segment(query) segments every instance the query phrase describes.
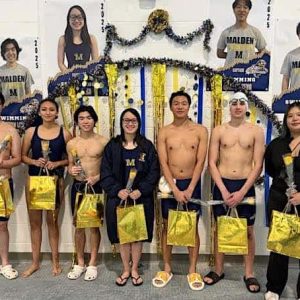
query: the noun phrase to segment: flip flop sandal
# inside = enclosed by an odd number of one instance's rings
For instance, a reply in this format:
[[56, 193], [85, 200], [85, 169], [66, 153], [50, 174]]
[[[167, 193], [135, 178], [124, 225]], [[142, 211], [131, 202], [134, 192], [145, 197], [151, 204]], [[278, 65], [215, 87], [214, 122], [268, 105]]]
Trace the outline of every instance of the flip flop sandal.
[[122, 274], [116, 279], [120, 278], [118, 279], [121, 279], [121, 283], [120, 283], [116, 281], [115, 280], [116, 285], [121, 286], [125, 286], [126, 285], [128, 280], [130, 276], [126, 277], [122, 277]]
[[[160, 288], [165, 287], [169, 282], [172, 279], [173, 275], [172, 273], [169, 273], [165, 271], [161, 271], [156, 274], [156, 275], [152, 280], [153, 287], [154, 286]], [[161, 283], [158, 283], [159, 282]]]
[[18, 277], [18, 271], [12, 268], [12, 265], [7, 265], [3, 267], [2, 266], [0, 270], [0, 274], [2, 274], [5, 278], [10, 280], [15, 279]]
[[203, 290], [205, 284], [200, 274], [198, 273], [192, 273], [187, 275], [187, 278], [189, 286], [192, 290], [197, 291]]
[[[246, 287], [247, 288], [249, 292], [253, 293], [257, 293], [260, 292], [260, 285], [256, 278], [254, 277], [250, 277], [246, 279], [245, 275], [243, 279], [244, 280]], [[252, 290], [251, 291], [250, 286], [255, 286], [259, 288], [256, 290]]]
[[98, 274], [97, 269], [97, 267], [95, 266], [89, 266], [86, 268], [86, 272], [84, 278], [85, 281], [92, 281], [96, 279]]
[[206, 277], [212, 280], [213, 281], [209, 283], [205, 281], [204, 281], [206, 285], [213, 285], [220, 281], [221, 280], [225, 277], [225, 274], [223, 273], [219, 276], [216, 272], [212, 271], [211, 271], [204, 277]]
[[[134, 286], [139, 286], [143, 284], [143, 281], [141, 277], [140, 276], [136, 277], [132, 276], [131, 275], [132, 283]], [[139, 283], [138, 280], [141, 279], [141, 280]]]
[[85, 266], [74, 265], [71, 271], [68, 273], [67, 277], [71, 280], [75, 280], [79, 278], [86, 270]]

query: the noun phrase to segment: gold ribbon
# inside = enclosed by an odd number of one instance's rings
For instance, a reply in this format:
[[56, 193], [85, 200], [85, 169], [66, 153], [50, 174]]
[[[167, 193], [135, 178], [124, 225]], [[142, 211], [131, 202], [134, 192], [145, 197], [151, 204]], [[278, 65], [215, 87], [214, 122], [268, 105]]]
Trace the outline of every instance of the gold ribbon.
[[154, 102], [154, 110], [153, 114], [154, 118], [154, 141], [156, 145], [157, 139], [158, 131], [164, 124], [164, 116], [165, 96], [166, 74], [166, 65], [162, 64], [153, 64], [152, 67], [152, 95]]
[[110, 133], [110, 137], [114, 137], [115, 117], [115, 95], [117, 84], [118, 73], [118, 69], [117, 64], [105, 64], [105, 71], [107, 76], [109, 87], [109, 117]]
[[[162, 64], [152, 64], [152, 96], [154, 103], [153, 113], [154, 131], [154, 144], [157, 145], [157, 138], [159, 129], [164, 125], [164, 116], [165, 98], [166, 76], [166, 65]], [[161, 237], [162, 223], [160, 199], [156, 198], [155, 202], [156, 222], [156, 234], [157, 252], [160, 253], [162, 252], [161, 243]], [[154, 194], [157, 195], [157, 193]]]
[[175, 92], [179, 90], [179, 69], [176, 67], [174, 67], [173, 70], [173, 92]]
[[[222, 111], [223, 105], [222, 84], [222, 76], [218, 74], [215, 74], [211, 79], [211, 95], [213, 103], [213, 127], [215, 127], [222, 124]], [[209, 265], [212, 266], [214, 265], [214, 240], [215, 230], [216, 226], [213, 214], [212, 208], [211, 207], [209, 208], [210, 212], [211, 229], [210, 242], [210, 250]]]
[[252, 103], [249, 104], [250, 116], [250, 121], [252, 124], [256, 124], [257, 112], [255, 105]]
[[[76, 86], [73, 85], [69, 86], [68, 91], [69, 102], [71, 114], [72, 121], [73, 119], [74, 113], [79, 105], [78, 104], [76, 92], [75, 87]], [[73, 129], [73, 135], [75, 138], [76, 134], [76, 126], [74, 126]]]
[[213, 102], [214, 120], [213, 127], [217, 126], [222, 124], [222, 111], [223, 105], [222, 86], [222, 76], [218, 74], [215, 74], [211, 79], [211, 87], [212, 89], [211, 94]]
[[[99, 117], [99, 104], [100, 106], [99, 98], [98, 89], [100, 88], [100, 84], [96, 79], [94, 83], [93, 82], [94, 92], [94, 105], [97, 116]], [[98, 121], [96, 125], [96, 130], [99, 135], [100, 132], [100, 122]]]

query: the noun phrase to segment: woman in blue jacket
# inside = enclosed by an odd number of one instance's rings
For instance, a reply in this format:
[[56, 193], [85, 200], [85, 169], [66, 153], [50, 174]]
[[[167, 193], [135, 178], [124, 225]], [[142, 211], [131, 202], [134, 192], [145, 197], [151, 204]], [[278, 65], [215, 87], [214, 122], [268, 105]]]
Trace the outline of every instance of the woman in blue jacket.
[[[112, 138], [105, 148], [100, 171], [101, 184], [108, 197], [106, 205], [106, 214], [107, 230], [109, 239], [112, 244], [119, 243], [117, 231], [117, 222], [116, 209], [122, 200], [135, 200], [137, 204], [143, 204], [145, 213], [148, 236], [147, 242], [151, 242], [153, 234], [154, 210], [154, 201], [153, 194], [160, 175], [159, 163], [157, 153], [154, 146], [150, 141], [140, 134], [141, 120], [138, 112], [132, 108], [128, 108], [121, 113], [120, 121], [121, 134], [114, 138]], [[143, 281], [138, 272], [138, 266], [142, 251], [142, 242], [135, 242], [120, 245], [120, 252], [123, 265], [123, 270], [120, 276], [116, 280], [116, 284], [123, 287], [131, 276], [132, 284], [136, 286], [141, 285]], [[137, 172], [131, 187], [128, 186], [129, 173], [132, 168], [136, 168]], [[130, 261], [132, 261], [132, 265], [130, 267]]]

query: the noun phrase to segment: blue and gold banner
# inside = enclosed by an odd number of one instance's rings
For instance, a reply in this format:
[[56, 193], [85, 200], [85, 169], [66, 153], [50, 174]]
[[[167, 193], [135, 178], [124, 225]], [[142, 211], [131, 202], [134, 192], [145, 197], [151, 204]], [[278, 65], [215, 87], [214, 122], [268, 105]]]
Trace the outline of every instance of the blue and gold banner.
[[226, 69], [221, 70], [221, 74], [224, 76], [232, 77], [238, 82], [246, 89], [252, 91], [268, 91], [269, 89], [270, 62], [270, 56], [268, 53], [264, 53], [262, 56], [251, 60], [247, 63], [238, 63], [231, 67]]
[[286, 93], [279, 95], [281, 96], [276, 97], [272, 105], [272, 108], [275, 113], [285, 113], [286, 110], [286, 106], [294, 102], [300, 102], [300, 86], [299, 88], [285, 92]]
[[43, 98], [42, 93], [40, 92], [34, 92], [32, 96], [25, 97], [21, 102], [15, 102], [11, 103], [4, 107], [1, 113], [1, 117], [2, 121], [13, 123], [18, 130], [20, 134], [23, 134], [28, 127], [33, 126], [36, 120], [37, 115], [37, 111], [39, 103]]

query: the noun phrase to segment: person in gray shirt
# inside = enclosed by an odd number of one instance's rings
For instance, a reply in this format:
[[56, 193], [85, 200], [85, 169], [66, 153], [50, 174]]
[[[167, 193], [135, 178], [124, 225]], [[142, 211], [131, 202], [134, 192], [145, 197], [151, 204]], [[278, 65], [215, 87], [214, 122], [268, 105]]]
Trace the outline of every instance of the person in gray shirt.
[[[279, 72], [283, 75], [282, 82], [282, 92], [283, 92], [289, 89], [293, 89], [299, 87], [300, 87], [300, 47], [297, 47], [297, 48], [291, 51], [286, 55], [281, 68], [281, 72]], [[300, 39], [300, 24], [299, 22], [296, 28], [296, 33], [299, 39]]]
[[232, 5], [233, 11], [235, 15], [236, 21], [234, 25], [227, 28], [222, 32], [217, 45], [217, 57], [226, 59], [225, 66], [230, 66], [240, 61], [246, 61], [251, 59], [255, 57], [255, 54], [259, 54], [264, 50], [266, 46], [266, 42], [260, 31], [256, 27], [252, 26], [247, 23], [247, 18], [252, 6], [251, 0], [235, 0]]
[[0, 91], [6, 99], [6, 106], [13, 102], [21, 102], [22, 98], [31, 93], [31, 86], [34, 82], [32, 77], [28, 69], [22, 65], [18, 63], [19, 54], [22, 50], [19, 46], [18, 42], [14, 39], [8, 38], [2, 42], [1, 47], [1, 55], [3, 59], [6, 63], [0, 67]]

